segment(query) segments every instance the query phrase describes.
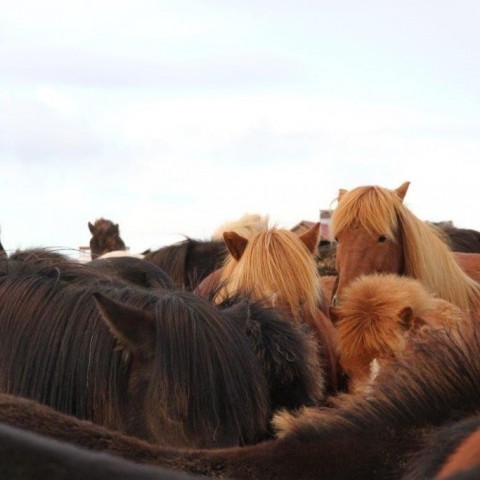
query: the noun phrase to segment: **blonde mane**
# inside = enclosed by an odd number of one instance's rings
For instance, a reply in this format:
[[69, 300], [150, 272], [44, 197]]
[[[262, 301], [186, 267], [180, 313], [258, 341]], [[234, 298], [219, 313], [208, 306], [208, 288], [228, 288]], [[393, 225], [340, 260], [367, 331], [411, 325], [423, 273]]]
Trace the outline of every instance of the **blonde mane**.
[[350, 227], [361, 227], [374, 237], [384, 235], [393, 241], [397, 238], [402, 238], [405, 263], [404, 274], [420, 280], [426, 288], [446, 300], [467, 311], [478, 305], [479, 285], [462, 270], [455, 260], [441, 232], [433, 226], [417, 218], [404, 204], [397, 191], [375, 186], [364, 186], [342, 193], [340, 202], [333, 213], [331, 223], [332, 231], [335, 236]]
[[245, 238], [249, 238], [255, 232], [268, 229], [269, 223], [269, 215], [263, 216], [257, 214], [246, 214], [234, 221], [224, 223], [216, 230], [212, 236], [212, 240], [216, 240], [223, 241], [223, 233], [227, 231], [234, 231]]
[[268, 230], [256, 232], [249, 238], [243, 254], [237, 262], [232, 255], [227, 256], [220, 278], [221, 288], [216, 297], [215, 301], [220, 302], [228, 296], [243, 293], [248, 295], [257, 300], [268, 299], [272, 305], [286, 306], [297, 321], [304, 321], [306, 315], [315, 315], [324, 300], [321, 288], [315, 259], [298, 236], [288, 230], [273, 228]]

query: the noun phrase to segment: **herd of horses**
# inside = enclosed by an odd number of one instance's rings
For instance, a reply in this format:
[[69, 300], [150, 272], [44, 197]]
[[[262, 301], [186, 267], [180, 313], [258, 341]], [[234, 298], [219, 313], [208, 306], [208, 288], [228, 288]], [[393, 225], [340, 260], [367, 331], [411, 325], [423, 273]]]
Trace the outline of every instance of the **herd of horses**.
[[335, 241], [335, 272], [324, 275], [318, 265], [320, 223], [300, 232], [269, 226], [267, 217], [247, 216], [234, 223], [226, 223], [208, 240], [189, 239], [137, 255], [129, 255], [117, 224], [103, 218], [89, 224], [91, 260], [84, 264], [49, 248], [33, 248], [0, 254], [0, 472], [5, 478], [188, 479], [200, 476], [242, 479], [461, 479], [480, 477], [480, 255], [476, 233], [421, 221], [404, 205], [408, 182], [393, 190], [377, 186], [362, 186], [348, 191], [340, 190], [331, 225]]

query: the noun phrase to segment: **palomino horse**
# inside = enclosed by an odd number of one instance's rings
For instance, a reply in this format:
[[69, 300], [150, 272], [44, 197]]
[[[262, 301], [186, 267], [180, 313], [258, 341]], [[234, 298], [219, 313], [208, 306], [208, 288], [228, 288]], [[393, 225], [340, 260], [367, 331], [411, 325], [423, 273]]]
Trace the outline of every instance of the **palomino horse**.
[[100, 218], [95, 221], [94, 224], [88, 221], [88, 226], [92, 236], [90, 240], [90, 248], [92, 260], [108, 252], [120, 250], [127, 250], [124, 241], [120, 238], [119, 224], [114, 224], [111, 220]]
[[247, 213], [237, 220], [223, 223], [212, 235], [212, 239], [216, 241], [223, 241], [223, 233], [227, 231], [233, 231], [242, 236], [247, 238], [255, 232], [268, 229], [269, 225], [269, 215], [264, 216], [257, 214], [249, 214]]
[[0, 353], [0, 391], [33, 398], [63, 412], [164, 445], [194, 445], [208, 447], [256, 442], [267, 435], [270, 416], [267, 381], [243, 329], [225, 319], [228, 315], [206, 300], [185, 291], [158, 292], [135, 287], [80, 263], [68, 262], [51, 266], [17, 261], [15, 268], [0, 277], [0, 335], [2, 342]]
[[175, 244], [165, 246], [153, 251], [145, 252], [144, 259], [153, 263], [164, 270], [172, 279], [176, 286], [188, 290], [192, 290], [207, 276], [221, 265], [227, 253], [224, 242], [215, 240], [198, 240], [188, 238]]
[[225, 232], [224, 237], [229, 253], [223, 266], [208, 277], [199, 285], [197, 292], [205, 296], [210, 296], [214, 302], [220, 303], [228, 296], [241, 295], [266, 302], [271, 305], [281, 309], [295, 322], [309, 325], [317, 336], [327, 374], [328, 391], [337, 391], [339, 374], [336, 347], [335, 330], [328, 316], [328, 308], [322, 290], [318, 271], [313, 253], [317, 248], [320, 224], [316, 223], [309, 231], [299, 236], [289, 230], [274, 228], [253, 233], [248, 239], [234, 232]]
[[429, 293], [418, 280], [408, 277], [391, 274], [373, 274], [356, 278], [343, 290], [338, 307], [330, 307], [330, 315], [338, 333], [338, 346], [340, 354], [340, 364], [348, 375], [350, 391], [364, 388], [372, 382], [372, 361], [376, 360], [380, 368], [397, 357], [404, 354], [406, 349], [410, 348], [412, 338], [426, 338], [433, 329], [449, 329], [453, 336], [462, 322], [465, 329], [469, 321], [467, 313], [454, 305]]
[[[377, 272], [394, 273], [410, 276], [419, 280], [433, 293], [467, 311], [478, 309], [479, 299], [479, 284], [462, 270], [457, 262], [457, 255], [453, 254], [444, 240], [443, 235], [438, 229], [416, 217], [403, 203], [409, 185], [408, 181], [395, 190], [375, 186], [366, 186], [358, 187], [350, 191], [340, 190], [338, 205], [332, 215], [332, 231], [337, 241], [336, 263], [338, 274], [337, 298], [350, 281], [361, 275]], [[476, 261], [479, 265], [480, 255], [470, 254], [457, 254], [463, 256], [464, 268], [467, 269], [467, 262]], [[469, 266], [470, 272], [476, 271]]]
[[[420, 342], [405, 356], [381, 371], [373, 389], [367, 394], [346, 394], [335, 397], [334, 407], [308, 408], [295, 415], [284, 414], [278, 415], [275, 422], [280, 434], [278, 439], [254, 445], [233, 448], [209, 450], [161, 448], [90, 423], [67, 416], [31, 401], [0, 396], [0, 421], [82, 446], [93, 450], [109, 452], [140, 463], [147, 463], [181, 471], [221, 478], [280, 480], [325, 478], [343, 480], [351, 479], [390, 480], [402, 478], [413, 456], [423, 447], [428, 436], [454, 419], [461, 420], [477, 413], [480, 405], [480, 340], [477, 332], [453, 338], [443, 331], [435, 330], [430, 339]], [[428, 476], [411, 478], [433, 478]]]

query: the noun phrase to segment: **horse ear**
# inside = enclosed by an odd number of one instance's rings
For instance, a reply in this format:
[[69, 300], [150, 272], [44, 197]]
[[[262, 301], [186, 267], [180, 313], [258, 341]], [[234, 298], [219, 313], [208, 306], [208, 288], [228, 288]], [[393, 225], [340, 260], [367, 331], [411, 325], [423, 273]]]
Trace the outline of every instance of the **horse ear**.
[[340, 310], [339, 308], [334, 306], [330, 306], [329, 311], [329, 315], [330, 319], [334, 325], [339, 321], [340, 317]]
[[347, 190], [345, 189], [340, 188], [338, 192], [338, 198], [336, 199], [340, 200], [343, 196], [346, 192], [347, 194]]
[[239, 261], [243, 254], [248, 243], [248, 240], [240, 235], [233, 231], [223, 232], [223, 237], [226, 245], [230, 253], [236, 261]]
[[320, 236], [320, 222], [317, 222], [312, 228], [303, 234], [299, 237], [306, 246], [311, 253], [316, 253], [319, 240]]
[[414, 317], [412, 308], [407, 306], [402, 309], [399, 314], [400, 323], [403, 329], [406, 331], [410, 330], [412, 328], [414, 321]]
[[94, 292], [94, 296], [98, 308], [104, 321], [113, 335], [121, 345], [134, 355], [138, 355], [146, 359], [153, 357], [154, 353], [155, 323], [154, 317], [152, 313], [116, 301], [98, 292]]
[[95, 229], [94, 225], [90, 222], [88, 222], [88, 226], [90, 231], [92, 235], [95, 233]]
[[404, 199], [406, 194], [409, 187], [410, 183], [409, 181], [405, 182], [401, 185], [401, 186], [396, 189], [395, 190], [396, 194], [397, 194], [403, 202]]

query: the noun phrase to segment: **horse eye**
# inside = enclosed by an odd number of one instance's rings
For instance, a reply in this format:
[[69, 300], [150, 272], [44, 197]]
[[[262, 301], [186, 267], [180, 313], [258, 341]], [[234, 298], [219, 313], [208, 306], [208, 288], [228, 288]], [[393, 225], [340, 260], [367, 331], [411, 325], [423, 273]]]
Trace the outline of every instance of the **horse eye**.
[[383, 235], [380, 235], [378, 238], [378, 242], [383, 243], [386, 241], [387, 237]]

